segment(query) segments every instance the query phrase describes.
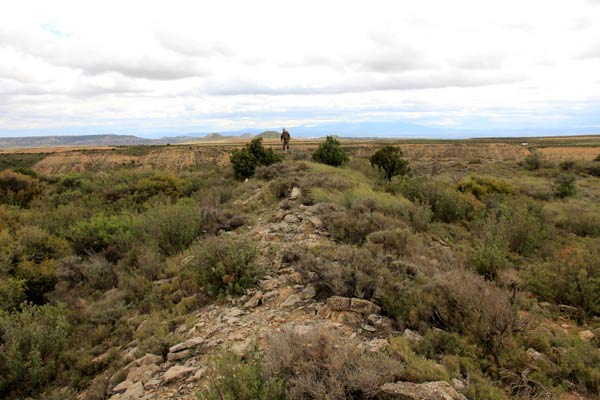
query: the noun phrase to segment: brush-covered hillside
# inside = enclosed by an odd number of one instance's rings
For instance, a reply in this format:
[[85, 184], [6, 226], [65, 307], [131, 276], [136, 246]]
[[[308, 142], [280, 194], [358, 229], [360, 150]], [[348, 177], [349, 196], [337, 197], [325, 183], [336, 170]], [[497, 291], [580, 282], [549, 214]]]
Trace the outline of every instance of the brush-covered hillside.
[[40, 168], [39, 163], [58, 154], [5, 157], [0, 174], [0, 397], [8, 399], [472, 399], [596, 399], [600, 394], [600, 160], [557, 160], [540, 151], [519, 148], [507, 159], [468, 143], [470, 157], [456, 156], [454, 144], [437, 152], [424, 144], [417, 150], [374, 143], [339, 147], [335, 139], [283, 153], [264, 147], [259, 138], [244, 147], [220, 149], [228, 156], [177, 164], [176, 169], [140, 161], [152, 151], [154, 161], [171, 152], [172, 148], [131, 149], [126, 162], [78, 164], [71, 158], [68, 170]]

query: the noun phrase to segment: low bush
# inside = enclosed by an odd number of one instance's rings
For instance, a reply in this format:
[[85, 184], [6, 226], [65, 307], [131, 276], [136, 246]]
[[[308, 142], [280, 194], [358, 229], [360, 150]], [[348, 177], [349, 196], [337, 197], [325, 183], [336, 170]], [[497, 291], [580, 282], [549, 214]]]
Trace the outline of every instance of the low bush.
[[421, 325], [431, 325], [452, 332], [468, 335], [479, 344], [486, 354], [497, 355], [501, 348], [502, 341], [508, 338], [514, 326], [515, 314], [509, 293], [473, 273], [466, 270], [455, 270], [437, 275], [420, 285], [412, 284], [409, 288], [401, 289], [389, 287], [382, 297], [383, 309], [397, 319], [417, 328]]
[[319, 208], [324, 224], [327, 229], [335, 239], [341, 242], [351, 244], [363, 244], [370, 233], [390, 228], [398, 224], [391, 218], [386, 216], [380, 212], [374, 210], [374, 206], [367, 208], [362, 207], [357, 202], [352, 205], [350, 210], [344, 210], [330, 205], [328, 206], [324, 205]]
[[193, 272], [199, 284], [206, 288], [209, 294], [215, 296], [240, 295], [244, 293], [246, 288], [253, 286], [266, 271], [257, 264], [257, 251], [253, 243], [234, 238], [215, 237], [206, 239], [193, 248], [191, 252], [193, 259], [188, 265]]
[[280, 379], [274, 378], [268, 375], [265, 370], [262, 359], [256, 356], [248, 358], [244, 360], [234, 354], [228, 353], [223, 353], [220, 357], [216, 359], [211, 367], [210, 374], [212, 378], [207, 388], [198, 393], [198, 398], [206, 400], [238, 400], [242, 399], [277, 400], [283, 400], [288, 398], [286, 391], [285, 382]]
[[12, 277], [4, 277], [0, 279], [0, 313], [5, 312], [9, 312], [17, 309], [17, 308], [26, 298], [25, 290], [26, 288], [26, 280]]
[[22, 307], [21, 312], [10, 313], [0, 312], [0, 332], [1, 336], [0, 367], [0, 395], [6, 396], [11, 393], [16, 394], [23, 398], [42, 389], [48, 384], [53, 382], [61, 368], [61, 356], [66, 347], [69, 331], [69, 326], [65, 307], [48, 305], [40, 306], [31, 306], [27, 305]]
[[565, 210], [565, 215], [556, 222], [557, 226], [568, 231], [580, 236], [600, 237], [600, 213], [593, 213], [588, 210], [574, 207], [570, 207]]
[[528, 273], [528, 279], [531, 290], [543, 299], [558, 304], [565, 304], [581, 308], [589, 315], [600, 315], [600, 244], [596, 242], [583, 247], [567, 247], [557, 250], [551, 260], [534, 265]]
[[270, 375], [283, 380], [287, 388], [288, 397], [292, 399], [346, 399], [350, 398], [371, 399], [376, 398], [380, 385], [394, 380], [395, 374], [400, 368], [400, 363], [388, 356], [385, 352], [373, 353], [360, 348], [352, 341], [345, 343], [338, 339], [338, 334], [322, 329], [316, 329], [302, 333], [289, 329], [268, 337], [265, 355], [265, 366]]
[[574, 196], [577, 192], [575, 175], [569, 174], [561, 173], [554, 179], [552, 183], [552, 187], [554, 195], [558, 198], [564, 198]]
[[294, 255], [287, 255], [298, 263], [298, 269], [309, 279], [313, 281], [320, 296], [328, 296], [335, 295], [368, 299], [373, 299], [379, 289], [383, 287], [387, 279], [391, 278], [391, 273], [389, 267], [389, 260], [366, 249], [359, 249], [348, 246], [340, 246], [334, 249], [319, 249], [319, 256], [310, 252]]
[[448, 381], [450, 378], [448, 371], [441, 365], [432, 360], [420, 356], [415, 353], [410, 346], [409, 342], [403, 337], [396, 337], [391, 339], [390, 344], [390, 353], [402, 362], [402, 366], [397, 373], [399, 380], [418, 383], [443, 380]]
[[398, 147], [388, 145], [380, 149], [371, 156], [370, 161], [371, 165], [379, 169], [383, 174], [386, 180], [391, 181], [393, 176], [402, 176], [407, 174], [411, 170], [408, 166], [408, 161], [402, 158], [402, 150]]
[[317, 162], [337, 167], [341, 166], [348, 162], [349, 158], [345, 150], [341, 148], [339, 141], [332, 136], [327, 136], [326, 141], [320, 144], [317, 149], [312, 155], [312, 159]]
[[480, 207], [481, 205], [466, 195], [455, 190], [451, 186], [440, 181], [423, 177], [404, 177], [394, 181], [390, 187], [391, 192], [399, 193], [403, 195], [413, 202], [417, 202], [428, 205], [431, 209], [434, 220], [444, 222], [454, 222], [472, 218], [475, 207]]
[[42, 191], [38, 179], [30, 176], [8, 170], [0, 171], [0, 203], [11, 205], [16, 205], [22, 207], [27, 207], [33, 199], [40, 195]]
[[106, 249], [109, 245], [116, 245], [130, 235], [132, 227], [132, 221], [130, 217], [126, 215], [120, 216], [115, 215], [109, 216], [98, 215], [93, 217], [88, 220], [80, 221], [71, 227], [68, 236], [72, 243], [73, 248], [76, 254], [84, 256], [93, 253], [99, 252]]
[[204, 234], [214, 233], [218, 225], [215, 214], [199, 207], [192, 201], [185, 199], [174, 204], [158, 204], [140, 217], [134, 230], [137, 236], [157, 245], [163, 255], [169, 256], [188, 248], [196, 239]]
[[564, 160], [559, 163], [559, 169], [563, 171], [570, 171], [575, 169], [576, 165], [575, 161], [573, 160]]
[[473, 194], [476, 198], [481, 200], [486, 197], [494, 193], [505, 194], [509, 194], [514, 192], [514, 189], [507, 183], [503, 181], [487, 177], [471, 175], [467, 178], [460, 181], [457, 187], [460, 192]]
[[272, 148], [265, 149], [262, 144], [262, 138], [255, 138], [242, 149], [234, 150], [230, 159], [236, 178], [243, 179], [253, 176], [257, 167], [271, 165], [281, 161], [281, 157], [274, 152]]
[[540, 169], [540, 168], [542, 164], [542, 157], [540, 153], [538, 152], [533, 152], [525, 157], [523, 161], [523, 163], [526, 169], [531, 170], [531, 171]]

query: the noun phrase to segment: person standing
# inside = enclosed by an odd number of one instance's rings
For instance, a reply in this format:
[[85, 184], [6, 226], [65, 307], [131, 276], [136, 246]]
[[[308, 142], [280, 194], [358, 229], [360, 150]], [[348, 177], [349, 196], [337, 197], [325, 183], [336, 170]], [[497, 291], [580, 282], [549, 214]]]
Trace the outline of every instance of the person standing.
[[291, 137], [288, 131], [284, 128], [283, 129], [280, 137], [281, 139], [282, 144], [283, 142], [283, 150], [285, 153], [286, 149], [289, 151], [289, 143], [291, 139]]

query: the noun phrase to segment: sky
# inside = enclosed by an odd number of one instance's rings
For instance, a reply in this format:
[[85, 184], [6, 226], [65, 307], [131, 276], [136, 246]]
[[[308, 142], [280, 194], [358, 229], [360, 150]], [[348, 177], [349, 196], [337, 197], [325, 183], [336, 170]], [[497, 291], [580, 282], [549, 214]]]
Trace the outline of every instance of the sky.
[[600, 132], [600, 0], [406, 1], [311, 1], [149, 1], [101, 1], [5, 1], [0, 12], [0, 136], [109, 133], [127, 133], [147, 137], [288, 127], [355, 127], [350, 134], [370, 136], [372, 127], [386, 125], [384, 134], [392, 136], [462, 134], [476, 136], [517, 132], [526, 134]]

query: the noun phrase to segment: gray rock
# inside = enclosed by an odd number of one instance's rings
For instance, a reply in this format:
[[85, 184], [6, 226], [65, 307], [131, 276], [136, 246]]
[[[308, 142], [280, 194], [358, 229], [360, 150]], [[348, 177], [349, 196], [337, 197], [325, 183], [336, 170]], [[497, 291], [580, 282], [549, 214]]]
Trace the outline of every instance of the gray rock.
[[133, 382], [128, 380], [125, 380], [120, 383], [112, 388], [112, 392], [115, 393], [123, 393], [130, 387], [134, 384]]
[[137, 367], [132, 367], [128, 372], [126, 380], [133, 382], [140, 382], [148, 380], [160, 371], [160, 367], [156, 365], [152, 364], [144, 365]]
[[135, 364], [139, 366], [148, 365], [152, 364], [155, 365], [161, 364], [163, 362], [163, 358], [160, 356], [152, 354], [147, 354], [142, 357], [136, 360], [135, 359]]
[[292, 214], [289, 214], [284, 217], [284, 222], [291, 224], [299, 223], [300, 222], [299, 218]]
[[143, 382], [137, 382], [128, 387], [128, 389], [121, 395], [120, 399], [125, 400], [133, 400], [140, 399], [143, 397], [144, 393], [144, 387], [142, 383]]
[[362, 327], [365, 331], [371, 332], [375, 332], [376, 330], [376, 328], [372, 326], [367, 324], [363, 324]]
[[350, 307], [351, 299], [347, 297], [336, 296], [332, 296], [327, 299], [327, 305], [331, 310], [336, 311], [349, 311]]
[[281, 305], [281, 307], [290, 307], [295, 305], [301, 302], [302, 300], [302, 298], [297, 294], [291, 294]]
[[168, 353], [167, 358], [168, 361], [173, 362], [184, 360], [192, 355], [192, 351], [191, 349], [187, 349], [185, 350], [172, 353]]
[[414, 400], [468, 400], [463, 395], [456, 391], [448, 382], [441, 381], [418, 384], [407, 382], [386, 383], [379, 389], [384, 398], [389, 399]]
[[420, 342], [424, 340], [424, 337], [418, 333], [409, 329], [405, 329], [402, 336], [407, 340], [409, 341], [416, 342]]
[[300, 197], [301, 196], [301, 192], [300, 188], [296, 187], [293, 187], [291, 193], [289, 197], [290, 199], [294, 200]]
[[195, 348], [203, 344], [205, 340], [201, 337], [196, 337], [175, 345], [170, 348], [169, 351], [170, 353], [174, 353], [189, 349]]
[[165, 372], [163, 376], [163, 383], [167, 384], [181, 379], [185, 378], [195, 372], [195, 369], [193, 368], [177, 365], [175, 365]]
[[314, 286], [310, 285], [307, 286], [307, 287], [302, 290], [301, 295], [303, 299], [310, 299], [315, 297], [316, 295], [316, 290]]
[[363, 314], [379, 314], [380, 310], [380, 307], [373, 303], [367, 300], [355, 298], [351, 298], [350, 310], [356, 312]]
[[595, 335], [591, 330], [584, 330], [577, 333], [580, 339], [587, 342], [588, 341], [592, 341], [590, 340], [594, 339]]
[[316, 228], [321, 228], [323, 225], [323, 223], [321, 219], [317, 217], [313, 216], [308, 218], [309, 222]]
[[539, 361], [540, 360], [545, 360], [546, 358], [546, 356], [532, 348], [528, 348], [527, 353], [528, 357], [533, 360]]
[[466, 384], [462, 381], [456, 378], [453, 378], [452, 381], [452, 386], [458, 391], [463, 393], [465, 392], [467, 388]]
[[263, 292], [261, 291], [257, 291], [249, 300], [244, 303], [243, 307], [246, 308], [254, 308], [258, 306], [263, 296]]

